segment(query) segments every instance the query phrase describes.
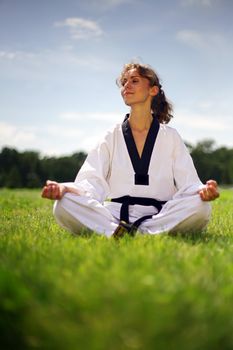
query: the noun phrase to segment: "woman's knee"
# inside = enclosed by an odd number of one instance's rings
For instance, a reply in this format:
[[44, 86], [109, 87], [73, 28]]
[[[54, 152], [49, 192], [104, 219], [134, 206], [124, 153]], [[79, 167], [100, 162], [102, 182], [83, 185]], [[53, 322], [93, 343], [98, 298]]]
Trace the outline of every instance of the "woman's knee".
[[207, 225], [210, 219], [211, 213], [211, 207], [209, 203], [207, 202], [205, 202], [200, 199], [197, 204], [194, 211], [193, 215], [189, 216], [191, 217], [187, 219], [187, 224], [189, 227], [189, 228], [191, 231], [200, 230], [204, 229]]
[[80, 223], [74, 218], [70, 212], [68, 207], [67, 206], [67, 201], [64, 197], [60, 200], [55, 201], [53, 209], [53, 213], [56, 221], [60, 226], [74, 234], [78, 233], [80, 229]]
[[200, 198], [197, 203], [195, 212], [197, 220], [202, 221], [207, 223], [209, 221], [211, 214], [211, 206], [209, 202], [202, 201]]
[[211, 214], [211, 207], [209, 203], [203, 201], [199, 198], [195, 198], [197, 199], [192, 202], [192, 209], [190, 206], [190, 210], [188, 215], [177, 225], [170, 231], [171, 233], [182, 232], [195, 232], [198, 230], [203, 230], [207, 225], [209, 221]]
[[69, 198], [66, 197], [66, 194], [62, 199], [58, 200], [55, 201], [53, 208], [53, 214], [57, 222], [62, 225], [66, 224], [67, 219], [71, 220], [70, 219], [70, 216], [72, 216], [70, 213], [70, 207]]
[[62, 198], [61, 200], [56, 200], [53, 207], [53, 213], [54, 217], [60, 221], [64, 215], [64, 208], [61, 202], [62, 202]]

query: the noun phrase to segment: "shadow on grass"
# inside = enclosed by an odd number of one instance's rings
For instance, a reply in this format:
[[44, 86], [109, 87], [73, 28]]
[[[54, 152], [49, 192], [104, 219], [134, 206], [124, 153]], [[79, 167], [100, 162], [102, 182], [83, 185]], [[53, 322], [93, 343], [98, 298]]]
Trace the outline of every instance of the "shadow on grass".
[[[212, 243], [216, 243], [222, 245], [232, 242], [232, 236], [219, 234], [213, 232], [209, 232], [207, 227], [207, 229], [194, 232], [190, 232], [184, 233], [185, 232], [170, 233], [166, 233], [155, 235], [153, 235], [153, 239], [160, 238], [171, 239], [193, 245]], [[94, 240], [98, 239], [103, 240], [110, 240], [114, 242], [127, 241], [132, 241], [136, 238], [137, 239], [151, 239], [152, 235], [142, 234], [138, 231], [134, 236], [127, 234], [125, 236], [118, 239], [111, 237], [110, 238], [86, 228], [84, 228], [77, 234], [71, 234], [72, 239], [77, 239]], [[67, 231], [63, 232], [69, 237], [70, 235]]]
[[198, 231], [194, 232], [180, 233], [172, 234], [168, 233], [168, 236], [176, 240], [177, 241], [182, 241], [191, 245], [201, 244], [206, 243], [216, 243], [220, 245], [225, 244], [231, 241], [232, 241], [232, 237], [228, 235], [222, 235], [208, 232], [207, 228], [206, 230]]

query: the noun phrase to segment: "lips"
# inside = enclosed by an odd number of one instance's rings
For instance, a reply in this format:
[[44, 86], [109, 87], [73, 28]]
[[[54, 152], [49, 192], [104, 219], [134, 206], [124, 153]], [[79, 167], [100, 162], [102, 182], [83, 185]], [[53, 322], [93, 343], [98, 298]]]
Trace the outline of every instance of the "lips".
[[134, 94], [132, 93], [134, 92], [125, 91], [124, 93], [123, 91], [123, 96], [126, 96]]

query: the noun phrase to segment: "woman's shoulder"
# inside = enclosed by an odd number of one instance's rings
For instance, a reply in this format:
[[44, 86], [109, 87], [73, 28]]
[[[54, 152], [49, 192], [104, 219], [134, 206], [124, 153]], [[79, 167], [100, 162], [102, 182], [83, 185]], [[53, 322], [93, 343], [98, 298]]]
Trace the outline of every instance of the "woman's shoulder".
[[167, 136], [174, 136], [172, 137], [180, 136], [177, 130], [173, 127], [166, 125], [168, 124], [162, 124], [161, 122], [160, 127], [160, 133]]
[[185, 144], [183, 139], [179, 132], [173, 127], [169, 126], [166, 124], [160, 124], [160, 129], [159, 136], [160, 134], [161, 141], [168, 143], [168, 142], [175, 147], [179, 147], [184, 145]]
[[115, 134], [113, 133], [117, 132], [121, 131], [122, 125], [122, 123], [116, 123], [116, 124], [107, 129], [106, 135], [107, 134]]
[[112, 143], [113, 143], [116, 136], [120, 131], [121, 133], [121, 123], [120, 123], [112, 126], [105, 130], [104, 130], [100, 133], [97, 141], [93, 148], [98, 148], [102, 145], [104, 145], [107, 147], [111, 147]]
[[104, 139], [106, 140], [110, 140], [114, 138], [120, 133], [122, 133], [122, 124], [120, 123], [118, 123], [113, 126], [109, 128], [105, 131]]

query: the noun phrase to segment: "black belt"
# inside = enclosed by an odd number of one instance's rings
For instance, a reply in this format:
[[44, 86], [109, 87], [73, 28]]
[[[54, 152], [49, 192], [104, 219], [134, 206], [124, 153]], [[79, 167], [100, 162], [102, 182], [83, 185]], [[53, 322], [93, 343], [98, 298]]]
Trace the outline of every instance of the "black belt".
[[[128, 195], [120, 197], [111, 199], [112, 202], [122, 203], [121, 209], [120, 212], [120, 221], [122, 221], [130, 225], [130, 231], [134, 231], [139, 227], [142, 222], [148, 219], [150, 219], [161, 211], [162, 207], [166, 202], [167, 201], [162, 201], [151, 198], [141, 197], [132, 197]], [[138, 219], [134, 222], [130, 224], [129, 220], [129, 205], [136, 205], [134, 204], [145, 206], [154, 206], [157, 210], [158, 212], [152, 215], [147, 215], [142, 217]]]

